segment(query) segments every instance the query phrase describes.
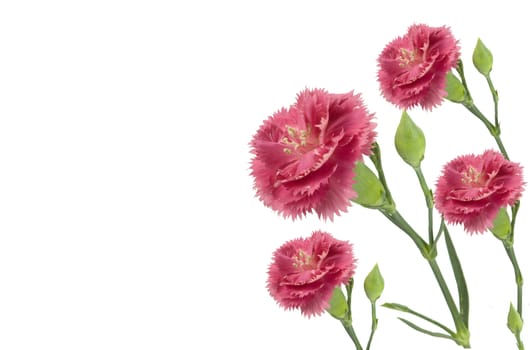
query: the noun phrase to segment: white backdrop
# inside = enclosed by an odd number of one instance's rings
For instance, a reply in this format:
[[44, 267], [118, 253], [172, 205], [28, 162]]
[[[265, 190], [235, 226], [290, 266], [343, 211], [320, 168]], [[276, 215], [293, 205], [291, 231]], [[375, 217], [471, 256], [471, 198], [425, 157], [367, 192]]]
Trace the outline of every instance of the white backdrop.
[[[523, 2], [447, 1], [432, 3], [421, 1], [266, 1], [47, 1], [4, 1], [0, 5], [0, 349], [153, 349], [354, 348], [339, 322], [326, 315], [308, 320], [298, 313], [280, 310], [265, 288], [266, 272], [274, 250], [286, 241], [322, 229], [353, 243], [358, 260], [354, 323], [362, 343], [366, 343], [370, 325], [369, 305], [361, 286], [365, 275], [377, 261], [387, 284], [381, 301], [404, 303], [451, 325], [451, 319], [430, 270], [408, 238], [376, 212], [355, 206], [333, 222], [323, 222], [312, 216], [293, 222], [282, 218], [255, 199], [249, 169], [249, 141], [263, 120], [281, 107], [291, 105], [300, 89], [319, 87], [338, 93], [353, 90], [361, 93], [370, 111], [376, 114], [384, 164], [394, 196], [403, 215], [419, 228], [425, 227], [426, 216], [423, 198], [412, 170], [400, 161], [393, 147], [393, 135], [401, 112], [381, 98], [376, 80], [376, 58], [385, 45], [413, 23], [450, 26], [460, 42], [468, 79], [477, 104], [491, 117], [492, 103], [485, 81], [472, 69], [471, 54], [478, 36], [494, 53], [493, 79], [499, 92], [503, 139], [512, 159], [528, 167], [527, 111], [529, 71], [528, 18]], [[513, 272], [501, 244], [490, 235], [467, 236], [458, 226], [451, 229], [467, 276], [471, 297], [471, 342], [474, 349], [515, 349], [514, 339], [505, 326], [509, 301], [516, 301]], [[446, 103], [430, 114], [417, 109], [410, 113], [427, 135], [427, 152], [423, 167], [428, 181], [433, 186], [443, 164], [456, 156], [496, 147], [483, 125], [461, 107]], [[457, 349], [455, 344], [416, 333], [397, 320], [398, 313], [379, 308], [380, 325], [371, 349]], [[525, 278], [530, 276], [528, 203], [524, 196], [518, 221], [516, 249]], [[450, 279], [447, 259], [443, 253], [439, 262]], [[526, 291], [524, 306], [530, 312], [530, 291]], [[522, 337], [530, 345], [528, 327]]]

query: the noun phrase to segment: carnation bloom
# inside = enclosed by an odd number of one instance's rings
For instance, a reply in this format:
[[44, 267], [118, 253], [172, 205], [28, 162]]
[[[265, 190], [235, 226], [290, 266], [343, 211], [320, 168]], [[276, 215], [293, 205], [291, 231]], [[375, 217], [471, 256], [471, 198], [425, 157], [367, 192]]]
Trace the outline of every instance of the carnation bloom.
[[390, 102], [401, 108], [406, 109], [419, 105], [424, 109], [430, 110], [435, 106], [440, 105], [445, 96], [446, 74], [456, 65], [460, 55], [458, 43], [448, 28], [444, 27], [431, 27], [421, 24], [416, 24], [409, 27], [405, 36], [396, 38], [385, 47], [378, 59], [379, 69], [378, 78], [383, 96]]
[[341, 284], [347, 283], [354, 273], [355, 263], [351, 244], [345, 241], [337, 240], [327, 233], [315, 230], [311, 237], [305, 239], [299, 238], [285, 243], [275, 252], [268, 273], [268, 280], [267, 287], [272, 297], [285, 309], [300, 309], [302, 314], [306, 316], [319, 315], [327, 309], [334, 289]]
[[288, 109], [283, 108], [267, 119], [262, 125], [250, 143], [254, 157], [251, 162], [251, 170], [254, 177], [257, 195], [264, 204], [281, 213], [294, 219], [314, 210], [320, 217], [333, 219], [333, 215], [345, 211], [356, 194], [352, 187], [353, 183], [355, 162], [361, 159], [363, 154], [369, 155], [375, 136], [375, 124], [364, 106], [360, 97], [352, 92], [343, 94], [331, 94], [322, 89], [306, 90], [299, 94], [295, 104]]
[[493, 227], [493, 222], [499, 210], [503, 207], [514, 204], [521, 196], [523, 189], [522, 167], [518, 164], [507, 160], [499, 152], [488, 150], [481, 155], [464, 155], [457, 158], [445, 165], [442, 176], [438, 180], [434, 199], [436, 208], [441, 212], [447, 222], [464, 225], [465, 230], [470, 233], [481, 232]]

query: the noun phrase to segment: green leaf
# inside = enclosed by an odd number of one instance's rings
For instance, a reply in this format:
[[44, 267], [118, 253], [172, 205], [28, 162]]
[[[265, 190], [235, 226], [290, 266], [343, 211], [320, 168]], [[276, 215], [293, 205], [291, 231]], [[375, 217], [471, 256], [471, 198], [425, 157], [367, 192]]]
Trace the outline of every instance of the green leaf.
[[384, 280], [380, 272], [378, 265], [376, 264], [370, 272], [365, 279], [364, 284], [364, 289], [367, 296], [369, 300], [373, 303], [380, 297], [384, 289]]
[[415, 168], [419, 167], [420, 164], [424, 157], [426, 143], [423, 131], [415, 124], [406, 111], [403, 111], [402, 117], [395, 134], [395, 146], [398, 153], [405, 162]]
[[446, 88], [447, 95], [445, 98], [453, 102], [458, 103], [465, 101], [466, 97], [466, 91], [464, 86], [456, 76], [450, 71], [446, 74]]
[[411, 314], [420, 318], [442, 329], [452, 336], [456, 335], [453, 331], [439, 322], [432, 319], [422, 314], [411, 309], [404, 305], [395, 303], [386, 303], [381, 306], [391, 309]]
[[493, 56], [491, 52], [483, 43], [479, 38], [473, 53], [473, 62], [476, 68], [479, 72], [485, 76], [488, 76], [492, 69], [493, 61]]
[[340, 320], [344, 320], [347, 315], [348, 305], [345, 297], [340, 286], [337, 286], [334, 290], [331, 298], [329, 302], [329, 306], [327, 310], [330, 315]]
[[454, 340], [455, 339], [451, 336], [446, 334], [430, 331], [423, 328], [405, 319], [398, 317], [398, 319], [406, 324], [415, 330], [420, 332], [431, 336], [436, 337]]
[[411, 309], [404, 305], [396, 303], [384, 303], [384, 304], [380, 306], [394, 310], [409, 313], [413, 313], [413, 311]]
[[353, 201], [363, 206], [370, 208], [381, 208], [386, 202], [386, 194], [383, 185], [377, 177], [367, 165], [361, 161], [357, 161], [355, 169], [355, 181], [353, 188], [356, 192], [358, 196]]
[[522, 330], [523, 326], [523, 322], [521, 317], [520, 315], [514, 307], [510, 302], [510, 307], [508, 316], [508, 320], [507, 325], [510, 330], [513, 334], [519, 334]]
[[493, 226], [490, 230], [494, 235], [494, 236], [503, 241], [507, 239], [511, 233], [511, 224], [506, 207], [502, 207], [499, 211], [495, 219], [494, 218]]
[[454, 274], [459, 296], [459, 308], [460, 314], [464, 323], [466, 327], [468, 327], [469, 317], [469, 297], [467, 285], [463, 271], [462, 267], [455, 249], [454, 245], [447, 229], [444, 224], [443, 228], [445, 241], [448, 253]]

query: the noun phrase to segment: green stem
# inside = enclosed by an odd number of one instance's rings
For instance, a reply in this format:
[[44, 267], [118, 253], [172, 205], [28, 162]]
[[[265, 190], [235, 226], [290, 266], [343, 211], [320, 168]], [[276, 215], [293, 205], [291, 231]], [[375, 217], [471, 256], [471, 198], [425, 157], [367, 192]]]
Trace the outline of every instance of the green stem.
[[353, 328], [351, 324], [351, 322], [342, 321], [342, 324], [344, 328], [354, 343], [355, 345], [356, 350], [363, 350], [362, 346], [359, 341]]
[[511, 244], [515, 244], [514, 243], [515, 224], [517, 215], [520, 205], [520, 201], [517, 201], [511, 208], [512, 215], [511, 224], [511, 229], [510, 236], [509, 241], [510, 239]]
[[444, 219], [442, 218], [439, 229], [434, 241], [434, 245], [436, 246], [438, 241], [440, 238], [443, 232], [445, 224]]
[[458, 337], [455, 341], [466, 348], [469, 347], [469, 332], [461, 316], [438, 265], [436, 258], [430, 256], [430, 249], [426, 243], [402, 217], [397, 210], [393, 214], [383, 211], [381, 211], [385, 216], [409, 236], [420, 250], [425, 259], [427, 259], [438, 284], [441, 290], [447, 304], [455, 325]]
[[352, 293], [354, 281], [352, 277], [346, 285], [347, 299], [347, 313], [345, 318], [341, 320], [342, 325], [354, 343], [356, 350], [363, 350], [362, 346], [359, 341], [354, 330], [352, 325], [351, 308], [351, 295]]
[[[463, 103], [466, 108], [480, 120], [481, 120], [495, 140], [500, 151], [507, 160], [511, 160], [510, 159], [500, 136], [501, 132], [498, 113], [498, 94], [489, 75], [485, 75], [494, 103], [494, 125], [489, 121], [473, 103], [469, 90], [465, 81], [462, 64], [459, 60], [457, 68], [465, 88], [468, 99]], [[516, 218], [520, 203], [518, 200], [511, 208], [512, 212], [511, 229], [510, 235], [503, 243], [507, 254], [513, 267], [517, 289], [517, 311], [522, 319], [523, 293], [523, 277], [513, 248]], [[520, 337], [520, 333], [518, 331], [515, 335], [517, 342], [518, 350], [524, 350], [524, 345]]]
[[366, 348], [366, 350], [370, 350], [371, 345], [374, 334], [377, 328], [378, 322], [376, 315], [376, 306], [375, 302], [372, 302], [371, 305], [372, 318], [371, 331], [368, 342]]
[[391, 195], [391, 192], [387, 183], [384, 171], [382, 167], [381, 153], [378, 145], [375, 141], [372, 146], [372, 154], [370, 157], [377, 171], [379, 179], [385, 190], [388, 202], [390, 203], [390, 209], [379, 209], [380, 212], [404, 232], [413, 240], [424, 256], [429, 253], [429, 248], [424, 240], [423, 240], [400, 214], [395, 208], [395, 203]]
[[517, 343], [518, 349], [520, 350], [524, 350], [524, 345], [522, 341], [520, 336], [520, 332], [517, 332], [515, 335]]
[[495, 136], [496, 132], [496, 128], [495, 127], [484, 115], [472, 101], [471, 103], [469, 103], [465, 104], [465, 107], [473, 114], [482, 121], [487, 128], [490, 133]]
[[429, 247], [427, 244], [419, 235], [408, 223], [401, 215], [397, 210], [392, 213], [382, 210], [380, 210], [381, 213], [410, 237], [414, 242], [422, 254], [427, 260], [431, 257], [429, 255], [430, 251]]
[[393, 199], [389, 188], [387, 184], [385, 175], [382, 166], [381, 154], [379, 146], [377, 142], [374, 142], [372, 146], [372, 154], [370, 158], [375, 167], [378, 174], [379, 179], [385, 190], [387, 200], [390, 206], [390, 207], [394, 207], [395, 203]]
[[346, 318], [351, 324], [351, 296], [353, 288], [354, 281], [352, 277], [346, 285], [347, 297], [347, 318]]
[[427, 184], [424, 175], [422, 171], [421, 166], [414, 169], [417, 176], [425, 197], [426, 204], [428, 209], [428, 226], [429, 244], [432, 248], [434, 243], [433, 222], [433, 200], [432, 193]]
[[517, 287], [517, 311], [522, 318], [522, 308], [523, 304], [522, 302], [523, 282], [523, 278], [513, 247], [513, 245], [509, 242], [504, 241], [504, 246], [507, 254], [513, 267], [514, 271], [515, 279]]
[[488, 120], [476, 106], [473, 102], [470, 102], [463, 105], [482, 122], [486, 126], [490, 133], [494, 138], [501, 152], [506, 159], [509, 160], [508, 154], [500, 137], [500, 130]]
[[387, 194], [387, 198], [391, 205], [389, 209], [379, 209], [380, 212], [410, 237], [416, 245], [425, 259], [427, 259], [443, 294], [453, 319], [457, 333], [454, 340], [459, 344], [467, 348], [469, 347], [469, 333], [467, 328], [463, 321], [449, 290], [433, 254], [431, 248], [408, 223], [395, 208], [395, 203], [390, 194], [390, 190], [387, 184], [382, 166], [380, 150], [378, 144], [374, 143], [372, 147], [373, 155], [370, 157], [377, 170], [379, 178]]
[[[508, 239], [504, 242], [504, 246], [511, 263], [513, 267], [517, 289], [517, 311], [522, 319], [523, 295], [523, 278], [515, 253], [513, 246], [514, 240], [514, 231], [516, 218], [520, 203], [518, 200], [511, 208], [512, 210], [511, 231]], [[489, 74], [486, 77], [486, 78], [494, 103], [494, 108], [495, 134], [492, 134], [494, 137], [504, 157], [509, 160], [509, 158], [500, 138], [501, 131], [498, 116], [498, 93], [494, 86]], [[517, 344], [519, 350], [524, 350], [524, 345], [520, 337], [520, 333], [518, 331], [515, 335]]]
[[453, 319], [457, 332], [458, 333], [463, 332], [467, 332], [467, 328], [464, 323], [457, 307], [447, 285], [443, 276], [435, 259], [429, 260], [429, 264], [433, 272], [447, 304]]
[[[473, 103], [469, 90], [465, 81], [462, 64], [460, 60], [456, 69], [460, 75], [467, 94], [468, 98], [463, 104], [469, 111], [481, 120], [488, 129], [490, 133], [494, 138], [501, 152], [506, 159], [509, 160], [508, 154], [500, 137], [501, 132], [498, 113], [498, 94], [489, 75], [485, 75], [494, 103], [494, 125], [487, 119]], [[523, 293], [523, 277], [513, 248], [516, 218], [520, 203], [518, 200], [511, 208], [512, 212], [511, 229], [510, 235], [503, 243], [507, 254], [513, 267], [517, 289], [517, 311], [522, 319]], [[515, 333], [516, 341], [519, 350], [524, 350], [524, 346], [519, 333]]]
[[500, 125], [498, 119], [498, 93], [496, 89], [494, 88], [493, 83], [489, 75], [489, 73], [486, 77], [487, 82], [493, 99], [494, 105], [494, 113], [495, 127], [498, 131], [498, 132], [500, 136]]
[[456, 69], [461, 79], [462, 85], [464, 86], [467, 96], [469, 100], [472, 100], [467, 84], [464, 72], [463, 63], [461, 59], [459, 59], [457, 65]]
[[473, 101], [471, 94], [466, 81], [464, 71], [463, 64], [461, 60], [459, 60], [456, 69], [460, 77], [466, 92], [466, 100], [462, 104], [473, 114], [480, 120], [482, 121], [489, 131], [494, 138], [501, 152], [505, 158], [509, 160], [507, 152], [500, 137], [500, 125], [498, 121], [498, 93], [494, 88], [491, 79], [487, 76], [488, 84], [493, 95], [495, 110], [495, 125], [490, 122], [476, 106]]

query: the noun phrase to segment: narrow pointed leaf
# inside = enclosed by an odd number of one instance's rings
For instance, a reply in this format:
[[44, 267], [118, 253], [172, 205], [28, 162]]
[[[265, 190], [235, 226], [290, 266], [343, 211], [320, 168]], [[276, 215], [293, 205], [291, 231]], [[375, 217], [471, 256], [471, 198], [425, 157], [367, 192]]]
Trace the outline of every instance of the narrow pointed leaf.
[[411, 314], [420, 318], [442, 329], [451, 335], [454, 335], [454, 332], [446, 326], [422, 314], [411, 309], [404, 305], [395, 303], [386, 303], [381, 306], [391, 309]]
[[387, 308], [398, 311], [400, 311], [408, 313], [413, 313], [413, 311], [411, 309], [404, 305], [396, 303], [385, 303], [380, 306]]
[[454, 246], [448, 231], [444, 225], [444, 236], [450, 261], [454, 274], [459, 296], [459, 308], [462, 319], [466, 327], [468, 327], [469, 317], [469, 296], [468, 292], [467, 285], [461, 265]]
[[415, 330], [428, 335], [435, 337], [443, 338], [453, 340], [455, 339], [449, 335], [441, 333], [429, 331], [405, 319], [398, 317], [398, 319], [405, 323], [407, 325]]

